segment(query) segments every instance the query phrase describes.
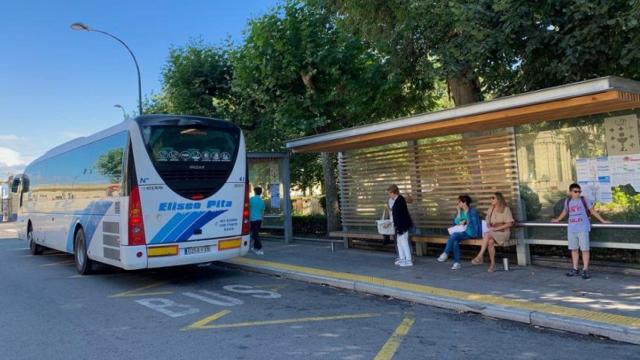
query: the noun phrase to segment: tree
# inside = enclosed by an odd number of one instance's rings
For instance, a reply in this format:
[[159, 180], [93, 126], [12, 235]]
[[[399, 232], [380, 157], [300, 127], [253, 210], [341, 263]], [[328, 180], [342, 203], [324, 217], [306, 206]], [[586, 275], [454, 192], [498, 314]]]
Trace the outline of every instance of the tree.
[[522, 0], [433, 1], [375, 0], [333, 0], [332, 4], [343, 14], [344, 23], [354, 33], [374, 43], [377, 49], [391, 58], [399, 72], [412, 83], [433, 74], [446, 81], [455, 104], [460, 105], [480, 100], [487, 95], [508, 95], [606, 75], [616, 75], [640, 79], [640, 26], [638, 16], [640, 12], [640, 1], [632, 0], [595, 1], [591, 0], [556, 0], [535, 2]]
[[[232, 56], [234, 74], [233, 85], [236, 120], [246, 128], [254, 130], [254, 144], [262, 150], [268, 151], [280, 149], [285, 140], [378, 121], [382, 119], [432, 108], [435, 101], [426, 90], [430, 90], [433, 82], [425, 82], [419, 89], [402, 77], [396, 76], [391, 64], [357, 37], [337, 26], [337, 13], [328, 8], [324, 1], [310, 1], [288, 0], [265, 15], [250, 22], [245, 43]], [[323, 176], [327, 201], [328, 231], [337, 228], [335, 212], [337, 201], [333, 160], [331, 154], [325, 153], [322, 157]]]
[[158, 113], [168, 113], [197, 115], [217, 118], [218, 117], [226, 117], [231, 94], [232, 70], [228, 54], [228, 47], [219, 47], [207, 45], [200, 40], [189, 42], [186, 46], [171, 48], [169, 52], [169, 59], [162, 72], [163, 86], [162, 93], [147, 100], [147, 111]]

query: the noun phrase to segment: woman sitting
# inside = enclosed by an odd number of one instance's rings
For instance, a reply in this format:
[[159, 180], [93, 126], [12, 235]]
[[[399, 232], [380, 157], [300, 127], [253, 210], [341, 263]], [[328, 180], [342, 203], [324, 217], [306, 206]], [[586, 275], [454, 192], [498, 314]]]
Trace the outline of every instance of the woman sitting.
[[502, 245], [510, 238], [510, 227], [515, 223], [511, 212], [501, 192], [495, 192], [491, 199], [491, 206], [488, 211], [486, 216], [487, 230], [483, 235], [483, 242], [479, 253], [472, 261], [472, 265], [479, 265], [483, 263], [483, 258], [484, 252], [488, 249], [490, 261], [488, 272], [494, 272], [496, 267], [495, 260], [495, 244]]
[[467, 239], [482, 237], [481, 236], [482, 231], [480, 218], [475, 208], [470, 207], [472, 200], [467, 194], [458, 196], [458, 201], [456, 209], [457, 213], [453, 221], [455, 225], [465, 225], [466, 229], [464, 231], [456, 232], [450, 234], [444, 251], [437, 259], [437, 261], [442, 262], [446, 261], [450, 252], [453, 252], [454, 262], [451, 269], [456, 270], [461, 268], [460, 260], [461, 256], [460, 247], [460, 241]]

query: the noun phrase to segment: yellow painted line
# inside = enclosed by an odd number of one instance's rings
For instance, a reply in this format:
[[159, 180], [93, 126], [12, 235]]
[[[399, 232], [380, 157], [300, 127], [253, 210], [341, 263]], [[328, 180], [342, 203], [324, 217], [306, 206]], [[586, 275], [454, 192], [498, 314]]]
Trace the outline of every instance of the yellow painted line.
[[190, 325], [180, 330], [184, 331], [186, 330], [201, 329], [205, 329], [208, 324], [232, 312], [229, 310], [224, 310], [209, 316], [197, 321]]
[[39, 266], [49, 266], [62, 265], [66, 265], [73, 264], [74, 262], [74, 260], [66, 260], [58, 262], [43, 264]]
[[167, 291], [145, 292], [142, 291], [148, 289], [158, 287], [167, 284], [168, 282], [165, 281], [153, 283], [149, 285], [134, 289], [115, 294], [109, 296], [110, 298], [127, 297], [144, 296], [159, 295], [163, 295], [172, 294], [174, 291]]
[[415, 321], [413, 314], [408, 314], [399, 325], [391, 336], [383, 346], [374, 359], [375, 360], [391, 360], [394, 356], [399, 346], [413, 325]]
[[373, 313], [353, 314], [318, 317], [311, 317], [287, 319], [276, 320], [258, 321], [244, 322], [227, 324], [211, 325], [209, 324], [231, 312], [226, 310], [200, 320], [181, 330], [223, 329], [228, 328], [234, 328], [258, 326], [273, 325], [308, 322], [329, 321], [352, 319], [357, 319], [370, 318], [380, 316], [380, 314]]
[[227, 262], [243, 265], [272, 268], [278, 270], [285, 270], [319, 276], [330, 277], [335, 279], [355, 281], [375, 285], [420, 293], [429, 295], [497, 305], [555, 315], [569, 317], [634, 328], [640, 328], [640, 317], [635, 317], [587, 310], [521, 299], [511, 299], [494, 295], [453, 290], [392, 280], [370, 276], [353, 274], [287, 264], [247, 258], [235, 258]]

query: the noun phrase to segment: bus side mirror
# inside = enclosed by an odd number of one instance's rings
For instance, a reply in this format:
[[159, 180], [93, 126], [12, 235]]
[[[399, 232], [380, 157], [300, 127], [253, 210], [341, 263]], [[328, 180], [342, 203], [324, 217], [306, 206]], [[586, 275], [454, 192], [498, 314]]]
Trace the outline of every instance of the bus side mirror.
[[11, 192], [13, 193], [17, 193], [20, 185], [20, 180], [21, 179], [17, 178], [13, 180], [11, 187]]
[[22, 193], [29, 192], [29, 179], [26, 177], [24, 177], [22, 183]]

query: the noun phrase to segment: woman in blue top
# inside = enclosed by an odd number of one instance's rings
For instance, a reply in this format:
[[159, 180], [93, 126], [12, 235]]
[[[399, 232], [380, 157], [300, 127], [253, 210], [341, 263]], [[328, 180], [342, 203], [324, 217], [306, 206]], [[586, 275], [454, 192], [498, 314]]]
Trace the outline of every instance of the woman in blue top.
[[458, 196], [457, 213], [453, 221], [454, 225], [466, 225], [465, 231], [452, 233], [449, 237], [444, 252], [438, 257], [437, 261], [442, 262], [446, 261], [450, 252], [453, 252], [454, 263], [451, 269], [456, 270], [461, 269], [460, 259], [461, 255], [460, 248], [460, 241], [473, 238], [479, 238], [482, 234], [481, 221], [476, 209], [471, 207], [472, 199], [467, 194]]

